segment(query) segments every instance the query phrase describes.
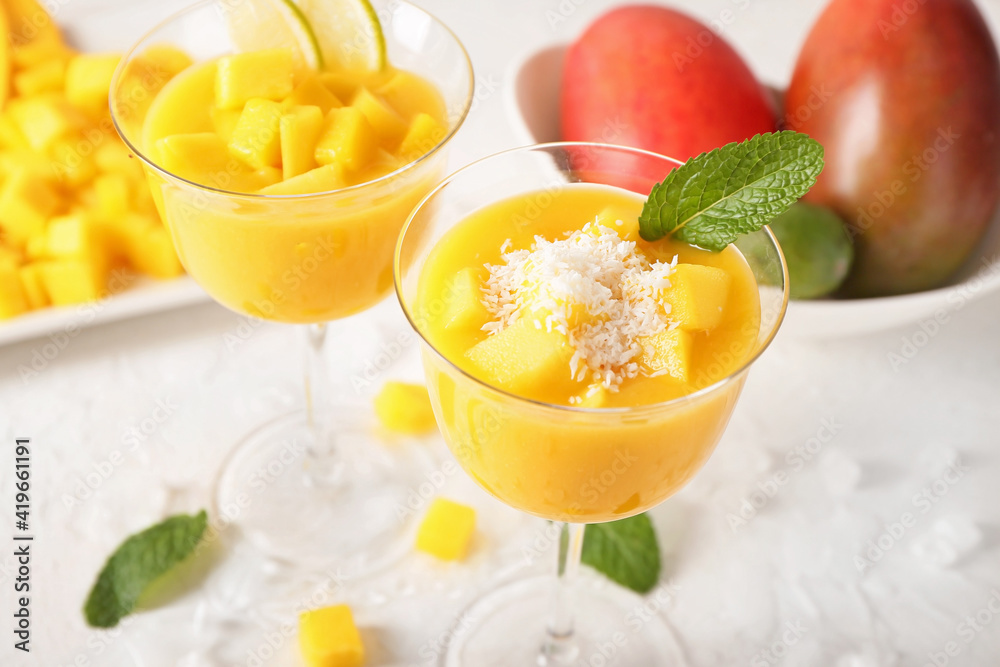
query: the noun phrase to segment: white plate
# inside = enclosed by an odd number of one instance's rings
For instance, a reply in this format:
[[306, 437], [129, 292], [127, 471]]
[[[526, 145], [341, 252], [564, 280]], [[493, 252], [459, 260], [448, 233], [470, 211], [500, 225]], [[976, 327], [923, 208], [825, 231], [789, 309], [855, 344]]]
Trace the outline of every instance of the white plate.
[[[995, 220], [991, 231], [950, 283], [941, 288], [902, 296], [847, 300], [792, 301], [781, 329], [787, 335], [805, 338], [828, 338], [877, 332], [909, 324], [917, 324], [929, 319], [949, 317], [951, 312], [986, 294], [1000, 289], [1000, 225]], [[527, 144], [560, 141], [559, 108], [562, 68], [567, 45], [559, 44], [533, 51], [514, 61], [505, 79], [507, 89], [504, 97], [510, 122], [519, 139]]]
[[[50, 335], [61, 340], [63, 334], [73, 335], [84, 327], [166, 310], [209, 300], [209, 296], [188, 277], [182, 277], [161, 282], [139, 276], [123, 291], [98, 302], [65, 307], [42, 309], [0, 322], [0, 345]], [[134, 3], [70, 3], [60, 7], [56, 17], [73, 45], [85, 52], [124, 51], [132, 44], [122, 41], [136, 38], [183, 4], [180, 0], [168, 0], [160, 3], [144, 0]]]

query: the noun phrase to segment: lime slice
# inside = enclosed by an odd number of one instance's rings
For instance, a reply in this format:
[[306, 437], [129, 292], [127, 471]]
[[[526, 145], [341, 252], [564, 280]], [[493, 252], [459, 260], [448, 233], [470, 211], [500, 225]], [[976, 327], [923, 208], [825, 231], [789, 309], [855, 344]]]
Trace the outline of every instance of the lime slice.
[[[376, 11], [368, 0], [298, 0], [297, 5], [315, 33], [326, 69], [341, 69], [371, 71], [381, 70], [386, 65], [386, 47], [384, 35]], [[292, 0], [281, 0], [288, 3]]]
[[240, 0], [226, 7], [226, 18], [231, 38], [237, 50], [241, 52], [280, 48], [292, 48], [297, 68], [322, 69], [324, 65], [323, 53], [309, 21], [298, 6], [290, 0]]

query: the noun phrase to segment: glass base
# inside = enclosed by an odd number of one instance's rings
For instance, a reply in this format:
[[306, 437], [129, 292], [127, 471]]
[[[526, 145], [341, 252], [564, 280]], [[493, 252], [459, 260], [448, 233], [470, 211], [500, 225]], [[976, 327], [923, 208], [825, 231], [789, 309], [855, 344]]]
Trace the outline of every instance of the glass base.
[[335, 568], [348, 578], [367, 574], [393, 563], [411, 550], [414, 531], [413, 512], [407, 510], [407, 501], [417, 490], [433, 464], [424, 442], [406, 441], [387, 446], [375, 436], [364, 408], [352, 414], [334, 413], [332, 423], [332, 445], [326, 454], [311, 454], [313, 435], [304, 410], [275, 419], [252, 432], [238, 444], [225, 463], [216, 484], [214, 496], [216, 518], [225, 525], [238, 529], [242, 536], [267, 556], [309, 569]]
[[661, 604], [652, 599], [644, 598], [605, 580], [582, 574], [577, 581], [573, 606], [574, 630], [572, 638], [562, 640], [553, 655], [544, 658], [542, 650], [547, 638], [546, 631], [553, 578], [544, 576], [528, 578], [498, 588], [476, 601], [463, 612], [449, 630], [439, 663], [443, 667], [504, 667], [522, 665], [590, 667], [594, 665], [628, 667], [643, 665], [668, 667], [685, 664], [682, 652], [670, 630], [657, 614]]

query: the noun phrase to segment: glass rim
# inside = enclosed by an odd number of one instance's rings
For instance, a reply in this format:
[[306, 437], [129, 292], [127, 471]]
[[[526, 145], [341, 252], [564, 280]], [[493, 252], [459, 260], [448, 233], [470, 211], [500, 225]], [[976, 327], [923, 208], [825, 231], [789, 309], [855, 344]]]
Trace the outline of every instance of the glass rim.
[[450, 174], [421, 199], [411, 212], [399, 233], [393, 259], [394, 286], [397, 298], [409, 325], [417, 334], [424, 345], [452, 369], [482, 388], [495, 392], [509, 399], [537, 408], [584, 415], [624, 415], [663, 411], [706, 397], [742, 376], [770, 345], [777, 334], [787, 310], [789, 299], [789, 280], [787, 263], [780, 245], [769, 226], [761, 228], [776, 250], [782, 273], [782, 296], [780, 310], [766, 338], [742, 364], [723, 378], [692, 393], [656, 403], [619, 407], [587, 407], [558, 404], [525, 397], [488, 383], [461, 368], [446, 356], [429, 340], [417, 325], [402, 289], [401, 253], [411, 224], [419, 211], [443, 189], [468, 171], [487, 161], [517, 153], [546, 152], [554, 149], [583, 148], [609, 149], [652, 158], [679, 166], [683, 163], [675, 159], [647, 150], [612, 144], [593, 142], [560, 141], [520, 146], [494, 153], [471, 162]]
[[456, 122], [436, 145], [418, 158], [401, 166], [397, 169], [375, 179], [337, 189], [305, 194], [270, 194], [237, 192], [195, 182], [175, 174], [159, 165], [135, 145], [122, 131], [115, 109], [115, 94], [127, 64], [133, 61], [137, 51], [152, 35], [182, 17], [223, 0], [200, 0], [196, 3], [175, 12], [146, 31], [123, 55], [112, 76], [109, 93], [109, 110], [112, 123], [119, 136], [131, 152], [147, 166], [163, 176], [200, 190], [229, 197], [244, 198], [254, 201], [304, 200], [346, 194], [354, 194], [396, 178], [414, 169], [442, 150], [463, 125], [471, 109], [475, 88], [475, 77], [470, 57], [464, 45], [451, 28], [430, 12], [406, 0], [393, 0], [393, 7], [405, 6], [418, 11], [427, 16], [453, 39], [462, 54], [468, 78], [469, 87]]

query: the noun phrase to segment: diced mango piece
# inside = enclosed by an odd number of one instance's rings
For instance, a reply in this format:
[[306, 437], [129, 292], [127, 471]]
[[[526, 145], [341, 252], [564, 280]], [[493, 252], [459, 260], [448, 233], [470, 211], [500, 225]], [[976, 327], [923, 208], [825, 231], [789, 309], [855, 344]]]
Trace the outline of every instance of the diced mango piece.
[[317, 106], [324, 117], [332, 109], [344, 106], [339, 98], [335, 95], [325, 86], [321, 82], [318, 76], [314, 74], [309, 74], [296, 86], [291, 95], [282, 101], [282, 105], [286, 112], [297, 106]]
[[638, 341], [642, 349], [641, 362], [646, 372], [651, 375], [668, 375], [683, 382], [687, 382], [689, 378], [693, 337], [691, 333], [680, 328], [664, 330], [654, 335], [641, 338]]
[[468, 267], [459, 271], [449, 283], [448, 288], [442, 298], [444, 303], [441, 316], [441, 321], [446, 329], [459, 329], [469, 327], [479, 328], [489, 320], [489, 314], [482, 302], [482, 282], [475, 269]]
[[324, 125], [324, 113], [319, 106], [292, 106], [280, 119], [280, 147], [283, 179], [289, 179], [312, 170], [318, 166], [315, 160], [315, 149]]
[[274, 174], [281, 175], [275, 170], [253, 170], [243, 162], [231, 156], [225, 143], [214, 133], [195, 133], [174, 135], [158, 140], [154, 146], [161, 166], [168, 171], [188, 180], [235, 192], [254, 192], [274, 182]]
[[72, 214], [53, 218], [48, 224], [45, 237], [45, 256], [54, 259], [80, 259], [91, 265], [100, 273], [106, 269], [107, 258], [96, 226], [90, 219], [81, 214]]
[[[17, 40], [12, 33], [11, 38], [11, 52], [14, 65], [18, 69], [26, 69], [47, 61], [54, 60], [67, 61], [74, 53], [62, 41], [58, 34], [46, 35], [39, 35], [30, 40]], [[46, 15], [45, 20], [51, 21]]]
[[[16, 73], [13, 78], [14, 90], [19, 95], [32, 96], [47, 92], [54, 92], [63, 90], [66, 74], [66, 62], [61, 59], [49, 59]], [[107, 99], [107, 88], [105, 88], [105, 102]]]
[[640, 211], [635, 211], [627, 210], [621, 207], [614, 206], [610, 206], [601, 210], [597, 215], [597, 223], [602, 226], [615, 230], [622, 239], [634, 242], [640, 240], [638, 218]]
[[478, 343], [466, 352], [466, 356], [482, 373], [483, 378], [515, 393], [519, 393], [558, 381], [571, 382], [569, 363], [573, 353], [565, 334], [554, 331], [548, 331], [542, 326], [538, 326], [538, 321], [545, 318], [527, 313], [510, 326]]
[[458, 560], [464, 558], [475, 527], [476, 512], [471, 507], [442, 498], [435, 498], [419, 526], [416, 542], [417, 549], [443, 560]]
[[28, 142], [17, 125], [8, 113], [0, 114], [0, 147], [7, 149], [15, 149], [28, 148]]
[[104, 173], [119, 173], [136, 180], [145, 180], [140, 160], [132, 154], [126, 146], [118, 141], [108, 141], [99, 146], [94, 154], [94, 160], [99, 170]]
[[239, 109], [251, 99], [258, 98], [279, 101], [293, 93], [293, 56], [291, 48], [278, 48], [243, 53], [222, 57], [218, 62], [216, 75], [215, 88], [216, 106], [225, 109]]
[[47, 306], [51, 303], [42, 281], [42, 275], [40, 267], [37, 263], [32, 263], [19, 268], [19, 275], [29, 307], [31, 310], [42, 308]]
[[333, 191], [345, 187], [347, 183], [341, 165], [337, 163], [322, 166], [295, 177], [262, 188], [259, 193], [267, 195], [297, 195], [310, 194]]
[[678, 264], [669, 276], [671, 286], [662, 290], [662, 299], [671, 306], [669, 318], [680, 323], [681, 328], [690, 331], [710, 330], [717, 326], [721, 319], [728, 296], [731, 277], [722, 269], [703, 265], [689, 264]]
[[398, 154], [407, 161], [415, 160], [428, 152], [440, 143], [446, 135], [447, 131], [444, 127], [428, 114], [420, 112], [415, 116], [399, 146]]
[[53, 305], [59, 306], [76, 304], [96, 300], [102, 297], [106, 290], [105, 284], [106, 278], [98, 268], [82, 260], [70, 259], [39, 262], [43, 285]]
[[261, 98], [253, 98], [246, 103], [228, 144], [229, 152], [254, 169], [259, 169], [266, 166], [277, 166], [281, 165], [280, 123], [282, 112], [281, 105], [274, 101]]
[[181, 49], [167, 44], [156, 44], [143, 51], [140, 57], [143, 63], [147, 65], [149, 71], [157, 76], [153, 77], [162, 85], [171, 78], [193, 64], [191, 57]]
[[379, 138], [362, 112], [350, 106], [331, 110], [326, 118], [324, 128], [315, 150], [315, 160], [323, 166], [336, 162], [341, 164], [347, 172], [358, 171], [364, 167], [374, 158]]
[[[49, 152], [52, 157], [51, 168], [59, 182], [70, 188], [80, 188], [93, 180], [97, 172], [97, 166], [94, 159], [90, 144], [78, 136], [72, 136], [65, 139], [60, 139], [53, 144]], [[80, 145], [87, 149], [83, 151], [79, 150]]]
[[145, 232], [132, 241], [129, 257], [130, 262], [138, 271], [158, 279], [166, 279], [175, 277], [183, 274], [184, 270], [178, 258], [167, 229], [159, 225], [151, 225], [146, 228]]
[[213, 106], [210, 110], [210, 114], [214, 131], [218, 134], [221, 139], [228, 144], [230, 140], [242, 114], [242, 109], [222, 109]]
[[45, 181], [38, 178], [27, 170], [20, 170], [10, 174], [0, 189], [0, 226], [15, 244], [25, 244], [30, 237], [43, 234], [47, 220], [62, 206], [61, 198], [54, 188]]
[[386, 429], [397, 432], [417, 435], [429, 432], [437, 428], [427, 389], [424, 385], [392, 381], [387, 381], [374, 400], [375, 413], [380, 422]]
[[119, 54], [83, 54], [75, 56], [69, 63], [65, 75], [65, 88], [66, 96], [70, 103], [92, 115], [99, 115], [108, 110], [108, 99], [111, 80], [121, 58]]
[[18, 268], [12, 264], [0, 263], [0, 320], [10, 318], [21, 314], [29, 310], [30, 305], [22, 283]]
[[321, 72], [319, 75], [320, 82], [333, 94], [340, 100], [347, 100], [352, 99], [355, 93], [358, 88], [357, 77], [343, 72]]
[[360, 667], [364, 661], [364, 648], [350, 609], [347, 605], [336, 605], [319, 609], [302, 612], [299, 617], [299, 644], [308, 667]]
[[130, 208], [130, 192], [129, 179], [121, 174], [112, 173], [99, 176], [94, 182], [94, 187], [96, 198], [96, 206], [99, 214], [106, 219], [116, 219], [125, 216]]
[[406, 121], [383, 100], [365, 87], [361, 87], [354, 96], [351, 106], [361, 111], [379, 136], [381, 145], [388, 150], [392, 150], [397, 147], [408, 129]]
[[14, 99], [9, 103], [8, 108], [15, 123], [31, 147], [37, 151], [44, 152], [58, 139], [74, 131], [78, 126], [76, 116], [65, 104], [52, 97], [38, 96], [38, 97]]
[[374, 86], [373, 91], [383, 99], [400, 115], [407, 121], [411, 121], [420, 112], [429, 113], [434, 119], [443, 119], [445, 115], [445, 109], [440, 95], [435, 87], [428, 81], [410, 72], [402, 70], [396, 70], [390, 78]]

